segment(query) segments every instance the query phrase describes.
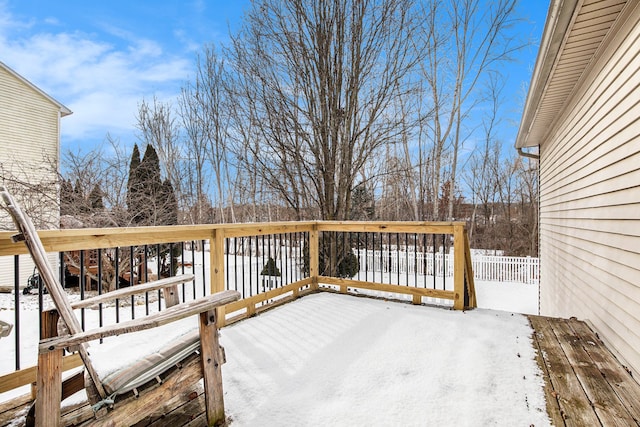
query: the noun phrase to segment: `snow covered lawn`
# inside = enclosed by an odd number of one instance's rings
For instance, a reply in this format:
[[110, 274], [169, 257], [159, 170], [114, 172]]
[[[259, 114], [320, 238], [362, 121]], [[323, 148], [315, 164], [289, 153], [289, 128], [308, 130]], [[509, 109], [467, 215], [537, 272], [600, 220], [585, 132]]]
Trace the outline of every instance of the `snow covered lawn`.
[[481, 309], [464, 312], [320, 292], [225, 328], [221, 332], [221, 343], [226, 349], [227, 363], [223, 368], [226, 413], [236, 426], [354, 426], [358, 425], [439, 426], [492, 426], [496, 425], [543, 426], [550, 424], [546, 412], [541, 373], [536, 363], [531, 339], [532, 331], [525, 316], [506, 312]]

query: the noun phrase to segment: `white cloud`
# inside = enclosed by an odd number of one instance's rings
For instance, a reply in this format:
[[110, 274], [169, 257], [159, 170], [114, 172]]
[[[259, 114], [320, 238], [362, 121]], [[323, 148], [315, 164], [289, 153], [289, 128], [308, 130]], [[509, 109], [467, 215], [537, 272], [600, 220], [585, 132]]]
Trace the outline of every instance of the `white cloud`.
[[179, 86], [188, 78], [189, 68], [193, 62], [191, 58], [168, 54], [157, 41], [139, 38], [132, 34], [110, 27], [109, 33], [120, 38], [113, 43], [98, 39], [98, 35], [79, 32], [51, 32], [50, 26], [40, 32], [33, 22], [21, 21], [7, 11], [6, 4], [0, 1], [0, 49], [2, 61], [54, 98], [71, 109], [74, 114], [62, 120], [62, 140], [101, 139], [109, 132], [122, 133], [128, 131], [133, 135], [137, 105], [144, 98], [149, 98], [156, 94], [160, 99], [179, 94]]

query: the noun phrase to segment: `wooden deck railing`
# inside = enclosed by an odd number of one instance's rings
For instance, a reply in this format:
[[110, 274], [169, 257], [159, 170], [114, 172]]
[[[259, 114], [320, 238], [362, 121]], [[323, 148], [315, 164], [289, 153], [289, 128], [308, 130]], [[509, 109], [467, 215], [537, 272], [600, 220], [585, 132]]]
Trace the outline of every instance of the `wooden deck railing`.
[[[141, 283], [148, 279], [146, 260], [148, 248], [158, 247], [155, 254], [161, 254], [160, 245], [183, 245], [175, 258], [184, 272], [185, 266], [200, 276], [198, 291], [194, 280], [193, 291], [183, 290], [182, 298], [195, 297], [197, 292], [213, 293], [228, 289], [240, 290], [242, 299], [219, 309], [219, 326], [253, 315], [259, 310], [294, 299], [304, 293], [330, 289], [344, 293], [357, 289], [367, 292], [388, 293], [408, 296], [414, 304], [422, 303], [424, 297], [451, 301], [455, 310], [476, 307], [470, 252], [463, 222], [299, 222], [95, 229], [45, 230], [38, 232], [47, 253], [58, 253], [61, 272], [67, 259], [64, 254], [88, 251], [101, 251], [100, 260], [108, 250], [110, 260], [130, 257], [129, 270], [116, 273], [127, 277], [130, 283]], [[390, 274], [369, 277], [367, 272], [345, 275], [339, 267], [342, 253], [357, 253], [362, 249], [385, 247], [388, 255], [392, 248], [396, 257], [410, 263], [417, 252], [447, 251], [453, 245], [453, 284], [434, 270], [426, 276]], [[0, 376], [0, 393], [33, 383], [35, 379], [35, 367], [22, 368], [18, 360], [15, 371]], [[0, 256], [14, 256], [28, 253], [24, 245], [11, 242], [12, 232], [0, 232]], [[196, 245], [203, 258], [200, 271], [196, 272], [196, 255], [186, 256], [184, 242], [188, 242], [193, 255]], [[75, 354], [65, 357], [64, 369], [70, 369], [80, 364]], [[17, 355], [24, 345], [16, 334], [14, 341]], [[135, 272], [134, 265], [141, 262], [144, 253], [144, 265]], [[158, 256], [155, 274], [161, 275]], [[3, 338], [2, 346], [9, 345], [9, 338]], [[11, 276], [11, 271], [2, 271], [6, 278]], [[81, 292], [88, 284], [82, 279]], [[268, 263], [274, 272], [265, 272]], [[102, 284], [98, 283], [96, 292], [100, 292]], [[131, 316], [135, 316], [132, 300]], [[13, 328], [17, 335], [20, 328]]]

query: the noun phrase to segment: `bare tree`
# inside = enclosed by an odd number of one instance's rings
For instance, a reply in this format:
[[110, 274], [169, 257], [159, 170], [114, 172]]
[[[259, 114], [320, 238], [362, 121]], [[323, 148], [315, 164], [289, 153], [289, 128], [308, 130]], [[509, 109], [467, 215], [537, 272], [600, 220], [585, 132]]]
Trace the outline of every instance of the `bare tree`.
[[[62, 154], [61, 165], [61, 210], [63, 226], [75, 228], [88, 227], [121, 227], [131, 225], [126, 202], [129, 159], [130, 155], [123, 143], [107, 134], [104, 142], [87, 153], [68, 150]], [[94, 206], [91, 201], [90, 194], [100, 189], [102, 207]], [[63, 196], [69, 192], [69, 184], [74, 195], [70, 198]], [[109, 149], [104, 148], [105, 143]]]
[[[198, 55], [195, 81], [186, 85], [183, 89], [180, 100], [180, 111], [187, 138], [186, 143], [194, 160], [195, 183], [199, 220], [203, 214], [202, 208], [208, 200], [206, 184], [209, 165], [213, 173], [216, 193], [215, 197], [222, 222], [235, 221], [233, 197], [231, 193], [233, 184], [231, 180], [229, 168], [228, 131], [232, 107], [229, 103], [226, 87], [225, 63], [211, 44], [204, 47], [202, 55]], [[228, 205], [231, 218], [227, 218], [225, 206]]]
[[[431, 191], [435, 195], [441, 186], [443, 170], [447, 170], [452, 190], [457, 187], [458, 156], [462, 143], [473, 128], [465, 129], [465, 124], [471, 111], [483, 100], [474, 95], [477, 86], [488, 76], [488, 72], [496, 69], [499, 64], [510, 59], [511, 54], [522, 47], [509, 32], [515, 21], [515, 10], [516, 0], [499, 0], [491, 2], [482, 2], [478, 0], [455, 0], [449, 1], [427, 0], [422, 8], [425, 23], [422, 34], [421, 48], [428, 54], [423, 64], [422, 71], [427, 92], [432, 96], [427, 98], [432, 110], [431, 119], [425, 123], [433, 140], [433, 151], [431, 159], [433, 176]], [[432, 214], [435, 220], [440, 215], [439, 200], [436, 196], [432, 202]], [[446, 215], [450, 220], [453, 216], [453, 200], [450, 198]], [[451, 150], [450, 162], [443, 164], [443, 156], [446, 150]]]
[[254, 142], [245, 145], [258, 172], [272, 189], [301, 215], [301, 198], [314, 200], [322, 219], [344, 219], [348, 217], [355, 176], [369, 158], [387, 144], [397, 142], [402, 131], [401, 120], [392, 112], [397, 100], [411, 92], [407, 80], [417, 59], [411, 48], [415, 23], [412, 19], [410, 0], [401, 0], [316, 2], [311, 0], [289, 0], [276, 2], [263, 0], [255, 3], [245, 16], [246, 20], [241, 32], [233, 38], [230, 54], [237, 73], [236, 94], [240, 98], [234, 105], [245, 114], [242, 123], [251, 123], [254, 132], [251, 136]]
[[[162, 173], [172, 186], [172, 193], [176, 195], [180, 207], [184, 212], [188, 207], [185, 203], [183, 184], [188, 166], [184, 161], [183, 148], [179, 140], [180, 128], [177, 122], [170, 102], [161, 102], [154, 97], [151, 104], [143, 99], [139, 106], [136, 125], [140, 132], [140, 139], [143, 143], [143, 147], [150, 144], [157, 152], [160, 168]], [[156, 203], [152, 196], [148, 203]], [[159, 207], [154, 212], [161, 212], [163, 208]]]
[[[58, 198], [59, 194], [58, 161], [43, 152], [42, 159], [32, 161], [14, 158], [4, 158], [0, 160], [0, 184], [13, 193], [33, 220], [37, 228], [45, 229], [50, 228], [59, 228], [59, 207]], [[4, 218], [0, 217], [0, 229], [13, 229], [14, 225], [8, 214]], [[6, 210], [3, 206], [1, 209]]]

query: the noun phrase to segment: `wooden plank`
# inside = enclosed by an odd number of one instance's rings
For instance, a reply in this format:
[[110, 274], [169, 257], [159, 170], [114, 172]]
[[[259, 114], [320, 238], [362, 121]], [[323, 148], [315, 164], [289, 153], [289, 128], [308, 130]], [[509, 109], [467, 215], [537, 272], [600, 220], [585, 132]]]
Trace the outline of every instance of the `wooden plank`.
[[223, 229], [226, 237], [235, 237], [258, 236], [273, 234], [281, 234], [301, 232], [308, 232], [315, 226], [315, 222], [278, 222], [274, 223], [240, 224], [219, 225], [218, 228]]
[[45, 353], [38, 354], [37, 388], [35, 421], [37, 426], [43, 427], [47, 426], [51, 427], [60, 426], [61, 420], [61, 412], [60, 405], [62, 394], [62, 364], [63, 350], [60, 349]]
[[188, 402], [178, 406], [175, 409], [161, 417], [154, 419], [152, 419], [148, 427], [185, 426], [191, 425], [200, 427], [207, 424], [204, 402], [204, 395], [202, 391], [196, 392], [194, 391], [189, 395], [190, 399]]
[[548, 318], [534, 316], [530, 316], [530, 321], [535, 330], [534, 335], [540, 347], [545, 364], [549, 373], [550, 382], [556, 394], [562, 415], [566, 425], [578, 427], [601, 425], [580, 383], [574, 374], [573, 369], [560, 345]]
[[317, 227], [314, 227], [309, 233], [309, 275], [312, 279], [311, 289], [317, 290], [318, 288], [319, 264], [319, 235]]
[[543, 356], [545, 353], [538, 338], [539, 336], [536, 332], [535, 325], [539, 325], [542, 320], [537, 318], [537, 316], [527, 316], [531, 326], [534, 331], [532, 338], [533, 344], [536, 351], [536, 362], [543, 373], [545, 398], [547, 413], [553, 426], [558, 427], [565, 426], [565, 422], [558, 402], [557, 393], [553, 388], [550, 378], [551, 374]]
[[405, 221], [319, 221], [317, 224], [317, 231], [365, 232], [402, 233], [448, 234], [452, 234], [454, 230], [455, 225], [464, 223], [458, 222], [427, 222]]
[[110, 410], [107, 417], [87, 421], [83, 426], [130, 426], [135, 425], [141, 421], [161, 417], [174, 409], [178, 401], [189, 402], [189, 395], [193, 390], [197, 390], [197, 383], [202, 376], [202, 369], [199, 356], [195, 354], [185, 360], [180, 369], [175, 369], [162, 379], [162, 384], [155, 384], [141, 390], [138, 398], [131, 393], [118, 397], [114, 405], [114, 410]]
[[583, 322], [573, 320], [569, 320], [568, 325], [581, 340], [583, 347], [599, 370], [604, 378], [610, 385], [613, 391], [624, 405], [627, 410], [635, 420], [640, 420], [640, 386], [626, 370], [621, 365], [612, 353], [608, 350], [604, 344], [588, 326]]
[[303, 287], [312, 283], [312, 278], [306, 278], [290, 284], [264, 292], [227, 304], [224, 310], [228, 313], [232, 313], [255, 305], [270, 299], [272, 299], [287, 293], [298, 291]]
[[[54, 252], [142, 245], [146, 244], [167, 243], [197, 240], [207, 240], [215, 230], [223, 230], [226, 237], [236, 237], [309, 231], [316, 222], [280, 222], [276, 223], [195, 225], [140, 227], [71, 229], [59, 230], [40, 230], [39, 234], [45, 250]], [[11, 237], [16, 232], [0, 232], [0, 255], [27, 254], [27, 249], [12, 244]]]
[[633, 419], [617, 397], [609, 384], [605, 381], [597, 367], [584, 349], [582, 340], [574, 332], [564, 320], [555, 320], [553, 328], [559, 339], [560, 344], [573, 368], [574, 372], [597, 415], [602, 425], [626, 427], [635, 424]]
[[454, 228], [454, 310], [464, 310], [464, 298], [465, 286], [464, 282], [465, 266], [465, 254], [464, 225], [456, 225]]
[[467, 230], [465, 228], [464, 233], [465, 262], [465, 274], [467, 286], [467, 291], [469, 294], [469, 308], [476, 308], [477, 306], [474, 277], [473, 267], [468, 236]]
[[0, 425], [4, 426], [15, 425], [17, 419], [24, 419], [25, 415], [33, 401], [31, 394], [25, 394], [16, 398], [0, 403]]
[[[37, 366], [32, 366], [0, 376], [0, 394], [25, 385], [36, 383]], [[77, 353], [76, 354], [68, 355], [63, 358], [63, 364], [62, 369], [65, 371], [75, 368], [83, 364], [81, 359]]]
[[174, 306], [142, 318], [127, 321], [67, 336], [40, 340], [39, 349], [41, 353], [57, 349], [61, 349], [93, 340], [157, 327], [222, 306], [238, 299], [240, 295], [239, 292], [229, 290], [212, 295], [203, 297]]
[[62, 394], [61, 399], [63, 400], [84, 389], [85, 388], [84, 375], [84, 371], [82, 370], [75, 374], [70, 377], [66, 379], [62, 382]]
[[190, 281], [196, 277], [192, 274], [184, 274], [158, 280], [115, 290], [110, 292], [71, 303], [71, 307], [74, 309], [84, 308], [116, 299], [121, 299], [133, 295], [165, 288]]
[[162, 289], [166, 307], [171, 307], [180, 304], [180, 299], [177, 285], [173, 285], [169, 286]]
[[[210, 285], [212, 294], [226, 290], [225, 289], [224, 264], [224, 248], [225, 232], [220, 229], [215, 229], [211, 235], [210, 244]], [[225, 307], [221, 306], [216, 309], [217, 313], [216, 317], [219, 329], [224, 326], [226, 320]]]
[[223, 424], [225, 419], [222, 376], [222, 367], [223, 361], [219, 350], [218, 331], [216, 327], [216, 321], [214, 312], [200, 314], [200, 323], [201, 359], [204, 382], [205, 405], [207, 418], [207, 425], [211, 426]]
[[362, 281], [323, 276], [318, 277], [319, 283], [341, 286], [346, 285], [347, 287], [358, 288], [395, 293], [399, 293], [413, 295], [417, 295], [423, 297], [439, 298], [453, 300], [454, 298], [454, 292], [452, 291], [424, 288], [420, 288], [407, 286]]

